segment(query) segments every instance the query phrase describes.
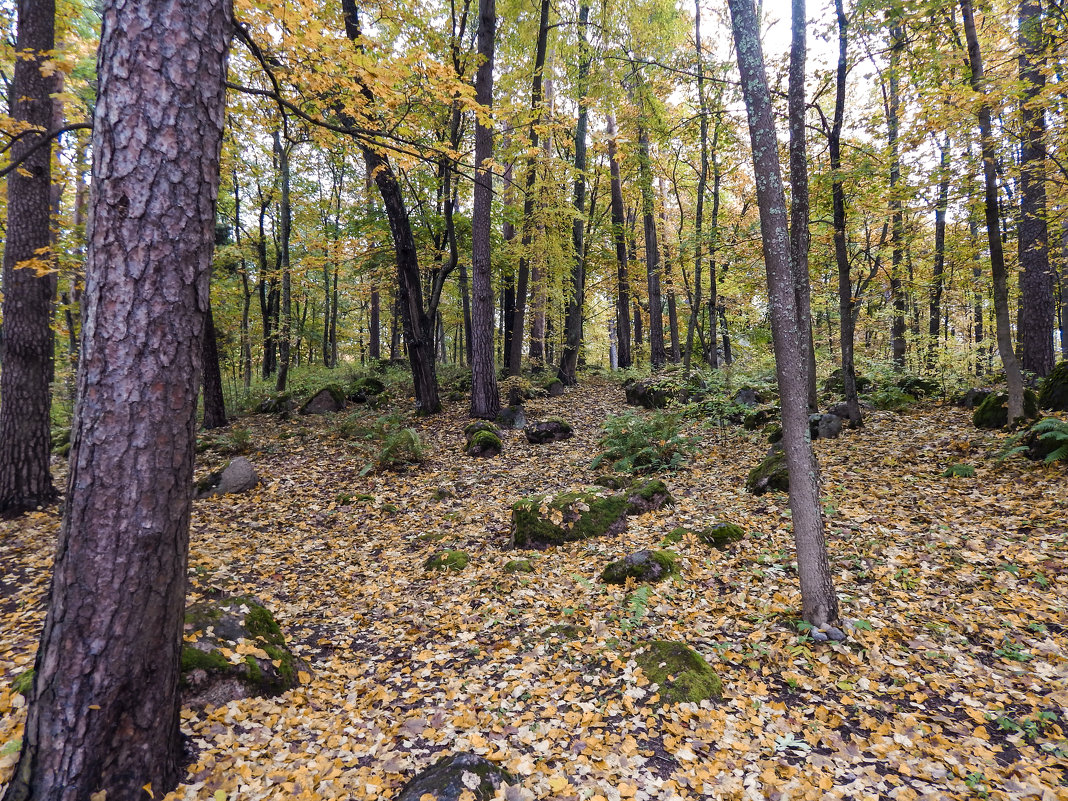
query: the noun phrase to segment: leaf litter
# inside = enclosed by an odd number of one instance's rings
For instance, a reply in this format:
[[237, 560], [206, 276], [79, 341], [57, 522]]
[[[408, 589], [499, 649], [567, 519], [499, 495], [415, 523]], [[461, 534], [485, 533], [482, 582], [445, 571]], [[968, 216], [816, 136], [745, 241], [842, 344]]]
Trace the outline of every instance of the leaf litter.
[[[800, 604], [786, 496], [745, 494], [744, 477], [767, 447], [757, 433], [691, 424], [702, 445], [685, 469], [665, 476], [677, 505], [633, 518], [624, 534], [535, 553], [508, 548], [510, 505], [521, 497], [587, 487], [605, 417], [624, 410], [619, 389], [594, 383], [529, 405], [528, 416], [563, 415], [576, 429], [572, 441], [532, 447], [519, 431], [504, 431], [505, 452], [489, 460], [463, 456], [464, 408], [412, 423], [426, 444], [427, 460], [418, 468], [360, 476], [368, 457], [327, 418], [247, 418], [262, 484], [250, 493], [194, 502], [189, 602], [214, 589], [255, 596], [275, 612], [295, 652], [312, 667], [301, 686], [277, 698], [252, 698], [181, 715], [190, 757], [187, 777], [167, 799], [373, 799], [394, 797], [411, 776], [445, 754], [469, 750], [501, 764], [519, 780], [500, 797], [578, 799], [1068, 799], [1068, 528], [1068, 478], [1064, 467], [993, 461], [1001, 436], [975, 430], [964, 410], [927, 403], [902, 414], [871, 412], [864, 428], [818, 443], [829, 551], [849, 640], [816, 644], [797, 626]], [[0, 624], [0, 789], [13, 772], [26, 704], [11, 683], [34, 659], [59, 521], [53, 509], [0, 524]], [[704, 655], [725, 682], [723, 699], [658, 708], [656, 690], [628, 656], [648, 639], [684, 641]], [[605, 587], [596, 580], [606, 562], [657, 544], [677, 526], [700, 528], [719, 522], [736, 522], [750, 535], [723, 553], [688, 537], [671, 547], [680, 555], [681, 578], [649, 587]], [[424, 572], [424, 560], [444, 548], [465, 550], [473, 557], [463, 572]], [[943, 477], [947, 463], [974, 462], [975, 477]], [[531, 559], [533, 573], [509, 573], [503, 565], [519, 556]], [[198, 472], [217, 467], [223, 457], [204, 454]]]

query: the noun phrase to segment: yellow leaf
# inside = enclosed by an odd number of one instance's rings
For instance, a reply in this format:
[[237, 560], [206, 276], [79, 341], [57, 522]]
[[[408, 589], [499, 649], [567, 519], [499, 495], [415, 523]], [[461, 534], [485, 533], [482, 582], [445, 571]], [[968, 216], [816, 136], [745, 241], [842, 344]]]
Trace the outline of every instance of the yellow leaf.
[[298, 671], [297, 675], [298, 681], [302, 684], [306, 684], [311, 681], [311, 677], [309, 673], [305, 671]]
[[142, 788], [149, 796], [149, 797], [154, 799], [154, 793], [152, 789], [152, 785], [150, 781], [149, 783], [145, 784]]
[[213, 797], [214, 801], [227, 801], [227, 793], [223, 790], [219, 789], [214, 792]]
[[567, 778], [558, 776], [549, 777], [549, 783], [551, 790], [555, 793], [560, 793], [569, 786], [569, 782]]

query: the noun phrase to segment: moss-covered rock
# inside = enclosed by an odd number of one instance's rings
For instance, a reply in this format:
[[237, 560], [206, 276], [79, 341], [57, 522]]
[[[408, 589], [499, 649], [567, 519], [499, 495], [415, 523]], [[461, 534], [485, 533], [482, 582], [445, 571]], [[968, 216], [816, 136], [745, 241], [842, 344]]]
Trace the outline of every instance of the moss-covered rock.
[[[973, 423], [978, 428], [991, 429], [1004, 428], [1008, 424], [1007, 393], [999, 392], [988, 395], [973, 413]], [[1038, 416], [1038, 406], [1036, 394], [1031, 389], [1025, 389], [1023, 409], [1025, 417], [1031, 419]]]
[[1056, 365], [1050, 373], [1042, 382], [1037, 400], [1040, 408], [1061, 411], [1068, 411], [1068, 359]]
[[497, 425], [490, 421], [486, 420], [474, 420], [466, 425], [463, 430], [465, 440], [470, 440], [478, 433], [484, 431], [491, 432], [499, 437], [501, 432]]
[[939, 393], [941, 389], [940, 384], [936, 380], [919, 376], [905, 376], [898, 380], [897, 385], [899, 389], [915, 398], [931, 397]]
[[566, 493], [555, 496], [540, 495], [517, 501], [512, 508], [512, 542], [515, 547], [542, 548], [622, 532], [626, 527], [627, 500], [623, 495], [606, 496], [594, 489], [585, 491]]
[[653, 479], [630, 486], [624, 493], [627, 500], [627, 515], [636, 515], [674, 505], [675, 501], [665, 483], [658, 479]]
[[789, 478], [784, 450], [776, 444], [762, 461], [750, 471], [746, 483], [746, 490], [755, 495], [760, 495], [770, 491], [789, 492]]
[[606, 566], [600, 576], [600, 580], [607, 584], [625, 584], [629, 577], [640, 583], [655, 583], [678, 573], [676, 561], [677, 555], [670, 551], [654, 550], [645, 549], [629, 555]]
[[503, 444], [499, 434], [489, 430], [478, 430], [469, 438], [465, 447], [465, 453], [469, 456], [479, 458], [491, 458], [500, 454], [503, 448]]
[[450, 550], [448, 549], [437, 553], [428, 558], [423, 564], [424, 570], [428, 572], [435, 571], [448, 571], [457, 572], [461, 571], [467, 567], [470, 561], [470, 555], [461, 550]]
[[383, 382], [377, 378], [372, 376], [361, 376], [352, 380], [347, 387], [346, 396], [348, 400], [357, 403], [363, 403], [385, 392], [385, 386]]
[[524, 429], [524, 434], [529, 444], [540, 444], [570, 439], [573, 435], [572, 427], [568, 422], [560, 418], [550, 418], [528, 424]]
[[534, 573], [534, 566], [532, 561], [528, 559], [509, 560], [504, 567], [505, 572], [512, 573]]
[[[844, 381], [841, 367], [831, 373], [823, 383], [823, 391], [829, 393], [842, 394], [844, 391]], [[873, 387], [874, 383], [870, 378], [860, 375], [856, 375], [856, 388], [859, 394], [867, 391]]]
[[632, 485], [634, 481], [633, 477], [627, 475], [611, 474], [606, 474], [595, 477], [594, 484], [613, 490], [622, 490]]
[[650, 409], [664, 408], [671, 403], [683, 403], [699, 392], [699, 386], [679, 377], [652, 376], [648, 378], [635, 381], [625, 384], [624, 388], [627, 404]]
[[24, 696], [28, 697], [32, 688], [33, 681], [35, 674], [35, 669], [31, 667], [14, 677], [11, 683], [11, 687], [14, 692]]
[[[181, 686], [183, 703], [188, 706], [220, 705], [232, 700], [254, 696], [277, 695], [297, 685], [298, 670], [302, 665], [287, 647], [282, 630], [269, 610], [251, 596], [221, 596], [200, 601], [188, 607], [185, 618], [186, 639], [181, 654]], [[240, 652], [241, 644], [254, 649], [237, 658], [233, 655]]]
[[311, 415], [335, 413], [344, 410], [346, 403], [346, 393], [339, 385], [330, 385], [321, 389], [309, 398], [301, 407], [299, 411], [300, 415]]
[[783, 433], [781, 424], [777, 422], [774, 422], [767, 425], [764, 430], [767, 440], [769, 444], [774, 444], [782, 441]]
[[517, 430], [521, 429], [526, 425], [527, 421], [523, 407], [519, 404], [513, 404], [502, 409], [497, 416], [495, 421], [502, 429]]
[[555, 640], [568, 641], [572, 641], [582, 639], [587, 633], [587, 629], [581, 626], [564, 623], [551, 625], [541, 632], [541, 637], [547, 641]]
[[397, 801], [420, 801], [426, 796], [431, 796], [437, 801], [460, 801], [461, 797], [472, 798], [476, 801], [490, 801], [504, 784], [516, 784], [515, 778], [502, 768], [486, 759], [471, 753], [460, 753], [442, 758], [411, 779], [396, 797]]
[[565, 387], [563, 383], [559, 378], [553, 377], [544, 383], [542, 387], [545, 392], [551, 397], [557, 397], [562, 396], [565, 392]]
[[688, 702], [693, 703], [722, 696], [722, 680], [700, 654], [682, 643], [667, 641], [652, 641], [643, 644], [639, 650], [632, 655], [633, 660], [647, 678], [657, 686], [660, 706]]
[[295, 408], [295, 402], [291, 393], [284, 392], [272, 395], [264, 399], [257, 408], [257, 412], [263, 414], [276, 414], [284, 416], [288, 416]]
[[688, 529], [684, 527], [676, 527], [663, 538], [664, 543], [673, 544], [680, 542], [688, 535], [692, 535], [702, 543], [721, 550], [725, 549], [731, 544], [740, 540], [746, 536], [746, 531], [735, 524], [724, 522], [720, 522], [707, 529]]
[[757, 408], [745, 415], [743, 422], [743, 427], [747, 430], [756, 430], [768, 423], [778, 419], [780, 412], [780, 408], [775, 405], [770, 405]]

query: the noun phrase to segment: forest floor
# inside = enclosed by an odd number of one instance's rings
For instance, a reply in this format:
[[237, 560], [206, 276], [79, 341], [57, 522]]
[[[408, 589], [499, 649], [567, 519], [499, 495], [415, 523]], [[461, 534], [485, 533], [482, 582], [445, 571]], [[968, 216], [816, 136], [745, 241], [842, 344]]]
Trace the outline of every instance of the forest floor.
[[[532, 447], [518, 430], [505, 432], [505, 453], [488, 461], [463, 456], [464, 403], [415, 424], [427, 447], [428, 460], [418, 468], [360, 476], [367, 457], [326, 418], [245, 418], [262, 485], [251, 493], [195, 501], [190, 566], [192, 600], [213, 588], [255, 596], [274, 611], [293, 646], [310, 667], [307, 683], [277, 698], [243, 700], [206, 711], [182, 711], [193, 757], [185, 781], [168, 799], [392, 798], [411, 776], [443, 754], [472, 750], [502, 764], [520, 780], [507, 799], [916, 799], [1068, 799], [1068, 470], [1016, 460], [994, 463], [1004, 435], [975, 430], [967, 411], [931, 402], [898, 413], [869, 411], [865, 428], [815, 443], [822, 467], [829, 550], [843, 617], [855, 625], [844, 643], [815, 643], [795, 629], [800, 602], [785, 495], [750, 496], [744, 490], [745, 475], [767, 448], [758, 433], [692, 422], [703, 443], [686, 469], [663, 475], [678, 503], [631, 519], [626, 533], [531, 554], [533, 574], [508, 574], [510, 505], [522, 496], [588, 486], [605, 416], [624, 411], [619, 385], [592, 383], [528, 406], [528, 418], [557, 413], [574, 424], [571, 441]], [[55, 510], [0, 524], [0, 743], [0, 789], [12, 770], [25, 704], [9, 685], [33, 661], [58, 521]], [[645, 602], [634, 603], [633, 588], [607, 587], [596, 580], [607, 561], [653, 546], [676, 526], [704, 527], [721, 520], [740, 524], [750, 536], [721, 553], [689, 538], [678, 544], [682, 577], [653, 586]], [[656, 709], [652, 687], [627, 656], [638, 643], [654, 639], [685, 641], [704, 655], [724, 679], [723, 699]], [[463, 572], [425, 573], [422, 562], [445, 546], [465, 549], [473, 558]], [[583, 626], [583, 635], [571, 641], [542, 633], [558, 623]], [[954, 462], [975, 465], [975, 477], [942, 477]], [[198, 474], [224, 460], [208, 454]]]

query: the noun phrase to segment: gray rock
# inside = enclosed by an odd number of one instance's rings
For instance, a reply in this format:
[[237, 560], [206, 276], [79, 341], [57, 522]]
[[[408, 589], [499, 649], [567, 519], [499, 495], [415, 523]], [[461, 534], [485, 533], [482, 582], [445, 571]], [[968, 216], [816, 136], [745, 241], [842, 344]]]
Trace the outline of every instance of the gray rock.
[[194, 498], [201, 499], [215, 495], [241, 493], [250, 490], [259, 484], [259, 478], [255, 469], [246, 457], [236, 457], [224, 470], [213, 473], [198, 483], [195, 489]]
[[527, 440], [530, 444], [540, 444], [570, 439], [573, 435], [572, 427], [564, 420], [556, 418], [533, 422], [524, 428], [524, 433]]
[[814, 414], [809, 417], [809, 423], [811, 439], [822, 439], [837, 438], [841, 433], [843, 419], [838, 414]]
[[322, 389], [310, 398], [300, 409], [299, 414], [304, 415], [315, 415], [340, 412], [345, 408], [346, 397], [344, 392], [339, 387], [327, 387]]
[[606, 566], [599, 579], [608, 584], [624, 584], [629, 577], [639, 582], [655, 583], [677, 573], [674, 554], [667, 551], [656, 551], [645, 549], [629, 555]]
[[495, 421], [498, 426], [503, 429], [517, 430], [522, 429], [527, 425], [527, 420], [522, 405], [514, 404], [502, 409], [498, 415]]
[[751, 388], [741, 388], [735, 395], [733, 399], [736, 404], [743, 405], [751, 408], [755, 407], [762, 402], [762, 397], [757, 391]]
[[441, 759], [411, 779], [397, 797], [397, 801], [418, 801], [426, 794], [430, 794], [438, 801], [457, 801], [465, 790], [470, 790], [477, 801], [489, 801], [504, 784], [515, 784], [516, 780], [502, 768], [486, 759], [471, 753], [459, 753]]

